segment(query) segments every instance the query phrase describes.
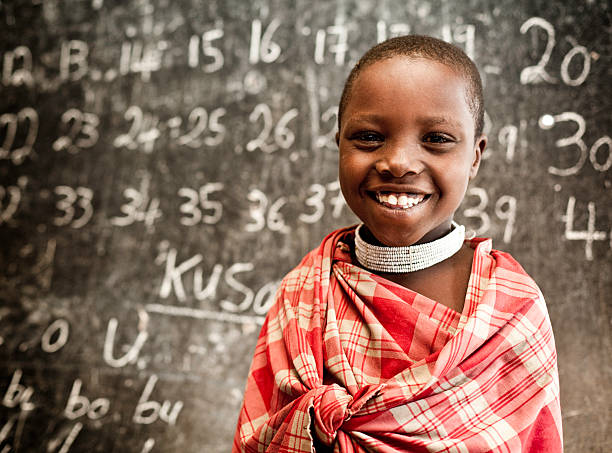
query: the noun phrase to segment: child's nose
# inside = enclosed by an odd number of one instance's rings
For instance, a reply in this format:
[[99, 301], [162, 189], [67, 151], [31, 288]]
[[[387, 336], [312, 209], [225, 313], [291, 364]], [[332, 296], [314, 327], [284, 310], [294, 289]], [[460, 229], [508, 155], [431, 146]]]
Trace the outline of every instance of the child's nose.
[[407, 144], [399, 144], [397, 145], [387, 145], [384, 150], [380, 158], [376, 163], [376, 169], [380, 174], [387, 175], [399, 178], [408, 174], [419, 174], [423, 168], [423, 164], [418, 146]]

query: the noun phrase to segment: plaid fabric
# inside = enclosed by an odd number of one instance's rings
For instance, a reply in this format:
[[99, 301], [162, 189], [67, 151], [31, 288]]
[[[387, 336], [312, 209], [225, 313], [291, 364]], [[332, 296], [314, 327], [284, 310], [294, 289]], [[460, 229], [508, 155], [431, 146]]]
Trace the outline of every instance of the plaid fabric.
[[446, 452], [450, 453], [501, 452], [561, 452], [562, 444], [556, 352], [551, 327], [543, 297], [535, 283], [509, 255], [491, 249], [491, 240], [475, 239], [467, 242], [476, 250], [464, 308], [462, 314], [352, 264], [349, 245], [355, 231], [346, 228], [332, 233], [286, 276], [278, 292], [276, 303], [268, 314], [257, 343], [233, 447], [234, 452], [350, 452]]

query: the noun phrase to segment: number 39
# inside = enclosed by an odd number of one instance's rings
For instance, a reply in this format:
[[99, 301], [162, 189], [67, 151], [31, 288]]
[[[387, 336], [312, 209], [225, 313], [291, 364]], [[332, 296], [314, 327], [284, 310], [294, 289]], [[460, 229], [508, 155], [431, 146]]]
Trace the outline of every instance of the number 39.
[[[463, 216], [470, 218], [478, 218], [480, 221], [480, 227], [474, 230], [476, 237], [485, 233], [491, 228], [491, 220], [489, 215], [485, 210], [489, 202], [489, 197], [487, 193], [483, 188], [473, 187], [468, 190], [466, 198], [472, 197], [476, 197], [480, 200], [476, 206], [464, 209]], [[503, 195], [496, 201], [494, 209], [495, 214], [499, 219], [507, 221], [503, 233], [503, 242], [509, 243], [512, 237], [516, 216], [516, 212], [517, 202], [516, 198], [508, 195]]]

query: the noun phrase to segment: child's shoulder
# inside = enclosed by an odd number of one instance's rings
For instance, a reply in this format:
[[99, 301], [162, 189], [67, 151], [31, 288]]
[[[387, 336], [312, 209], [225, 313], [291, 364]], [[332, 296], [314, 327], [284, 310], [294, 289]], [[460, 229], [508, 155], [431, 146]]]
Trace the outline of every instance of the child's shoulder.
[[510, 253], [493, 248], [492, 240], [488, 238], [475, 238], [467, 240], [471, 247], [475, 249], [474, 258], [474, 272], [478, 272], [482, 274], [489, 274], [485, 276], [490, 285], [498, 292], [506, 295], [513, 299], [531, 300], [539, 304], [544, 304], [544, 299], [540, 289], [535, 281], [515, 258]]
[[336, 253], [336, 249], [344, 243], [343, 241], [350, 237], [356, 226], [341, 228], [333, 231], [323, 238], [320, 244], [316, 247], [308, 252], [295, 267], [286, 274], [282, 281], [281, 286], [285, 288], [305, 287], [308, 288], [313, 286], [315, 280], [325, 280], [331, 271], [332, 262]]

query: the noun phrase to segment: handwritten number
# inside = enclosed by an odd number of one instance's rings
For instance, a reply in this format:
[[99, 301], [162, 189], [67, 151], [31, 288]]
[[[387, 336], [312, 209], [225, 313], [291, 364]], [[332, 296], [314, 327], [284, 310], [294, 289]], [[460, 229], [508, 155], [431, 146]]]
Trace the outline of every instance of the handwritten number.
[[[564, 82], [565, 83], [570, 86], [577, 86], [582, 84], [586, 79], [590, 71], [590, 62], [591, 64], [590, 54], [584, 46], [574, 46], [565, 56], [561, 65], [561, 77]], [[577, 77], [573, 78], [569, 75], [569, 66], [574, 56], [582, 54], [583, 60], [583, 65], [581, 73]]]
[[594, 202], [587, 202], [587, 208], [588, 216], [586, 229], [579, 231], [574, 230], [575, 211], [576, 197], [569, 197], [565, 215], [561, 217], [565, 224], [565, 238], [568, 240], [585, 240], [585, 253], [586, 259], [590, 261], [593, 260], [593, 241], [603, 241], [606, 237], [606, 232], [596, 230], [596, 207]]
[[265, 152], [272, 152], [276, 150], [275, 146], [265, 144], [272, 130], [272, 114], [270, 108], [265, 104], [258, 104], [250, 115], [248, 120], [251, 122], [256, 122], [261, 117], [263, 120], [263, 127], [258, 137], [248, 142], [246, 146], [247, 151], [253, 151], [258, 148]]
[[[589, 156], [592, 165], [595, 170], [602, 172], [609, 170], [612, 165], [612, 139], [608, 136], [601, 137], [591, 146]], [[599, 150], [604, 144], [607, 148], [608, 157], [602, 165], [598, 162], [597, 157]]]
[[265, 214], [268, 203], [268, 199], [264, 193], [258, 189], [253, 189], [247, 194], [247, 199], [253, 203], [249, 208], [249, 212], [253, 222], [246, 225], [245, 230], [249, 232], [254, 232], [262, 230], [265, 226], [266, 222], [265, 218]]
[[312, 184], [309, 189], [313, 194], [312, 196], [306, 199], [305, 203], [306, 205], [314, 208], [314, 210], [311, 214], [301, 213], [298, 219], [305, 223], [313, 224], [320, 220], [323, 215], [325, 208], [323, 201], [326, 194], [325, 187], [320, 184]]
[[65, 125], [69, 126], [69, 130], [68, 134], [60, 137], [54, 142], [52, 146], [55, 151], [66, 150], [71, 153], [77, 153], [79, 150], [92, 147], [97, 143], [99, 136], [97, 129], [99, 122], [99, 118], [94, 114], [81, 112], [77, 109], [70, 109], [62, 115], [61, 120]]
[[138, 106], [130, 106], [124, 114], [125, 119], [132, 122], [130, 129], [126, 134], [122, 134], [115, 139], [113, 143], [115, 147], [126, 147], [129, 149], [135, 149], [137, 146], [135, 140], [142, 126], [143, 120], [143, 112]]
[[192, 128], [190, 132], [182, 136], [178, 140], [178, 145], [186, 145], [195, 148], [201, 147], [201, 142], [198, 138], [206, 129], [206, 124], [208, 119], [208, 115], [205, 109], [201, 107], [197, 107], [189, 113], [188, 121]]
[[275, 141], [281, 149], [286, 149], [290, 148], [293, 144], [295, 140], [295, 134], [286, 126], [290, 121], [298, 116], [298, 111], [295, 107], [286, 112], [281, 118], [277, 124], [274, 131], [274, 137]]
[[23, 176], [20, 177], [16, 186], [12, 185], [7, 187], [3, 186], [0, 186], [0, 225], [10, 222], [13, 218], [19, 207], [22, 197], [22, 193], [26, 186], [27, 182], [27, 178]]
[[178, 195], [189, 199], [179, 207], [181, 213], [186, 215], [180, 219], [180, 224], [187, 226], [192, 226], [198, 224], [200, 221], [202, 216], [201, 212], [198, 208], [199, 197], [197, 191], [186, 187], [179, 188]]
[[[64, 185], [55, 187], [54, 191], [61, 199], [57, 201], [56, 208], [64, 213], [62, 216], [53, 218], [53, 223], [57, 226], [62, 226], [69, 225], [76, 229], [81, 228], [89, 222], [93, 215], [93, 205], [92, 207], [93, 191], [85, 187], [78, 187], [75, 189]], [[75, 203], [83, 212], [79, 217], [75, 218]]]
[[[5, 137], [0, 148], [0, 159], [10, 159], [16, 165], [20, 165], [31, 152], [37, 137], [39, 125], [39, 120], [37, 112], [32, 107], [27, 107], [20, 110], [17, 114], [7, 113], [0, 116], [0, 129], [5, 128], [6, 132]], [[28, 124], [27, 132], [22, 146], [14, 148], [16, 138], [19, 126], [26, 123]]]
[[247, 196], [247, 199], [253, 203], [249, 208], [250, 215], [253, 221], [245, 226], [245, 230], [249, 232], [255, 232], [263, 230], [266, 226], [272, 231], [277, 231], [283, 233], [288, 233], [289, 229], [284, 220], [280, 211], [287, 201], [286, 197], [280, 197], [270, 205], [269, 201], [265, 193], [258, 189], [252, 189]]
[[281, 24], [280, 19], [273, 19], [262, 34], [262, 22], [258, 19], [252, 21], [250, 46], [249, 55], [249, 63], [255, 64], [261, 61], [265, 63], [271, 63], [278, 59], [281, 53], [281, 49], [279, 45], [271, 40], [273, 35]]
[[[223, 190], [225, 184], [216, 182], [214, 183], [208, 183], [200, 187], [198, 191], [185, 187], [178, 190], [178, 195], [189, 200], [180, 206], [180, 212], [186, 215], [180, 219], [181, 224], [188, 226], [192, 226], [202, 222], [208, 224], [217, 224], [221, 218], [223, 209], [222, 205], [219, 201], [209, 200], [209, 195], [215, 192]], [[212, 211], [212, 214], [202, 214], [202, 210], [207, 210]]]
[[536, 65], [527, 67], [522, 70], [520, 76], [521, 84], [538, 83], [545, 81], [552, 84], [557, 81], [548, 74], [544, 68], [547, 64], [549, 62], [552, 51], [555, 45], [555, 30], [551, 23], [540, 17], [532, 17], [523, 23], [520, 28], [521, 34], [525, 34], [531, 27], [538, 27], [543, 29], [547, 35], [547, 41], [545, 50], [539, 61]]
[[[196, 107], [189, 114], [188, 120], [191, 130], [186, 134], [178, 138], [177, 143], [180, 145], [185, 145], [194, 148], [198, 148], [203, 145], [210, 146], [217, 146], [223, 141], [226, 131], [225, 126], [220, 123], [220, 119], [224, 116], [226, 112], [225, 108], [218, 108], [214, 110], [208, 115], [207, 111], [201, 107]], [[200, 137], [204, 134], [207, 129], [216, 134], [207, 136], [202, 139]], [[178, 117], [176, 123], [178, 126], [182, 121]]]
[[[570, 167], [562, 169], [552, 166], [548, 166], [548, 173], [560, 176], [569, 176], [578, 173], [586, 161], [587, 155], [587, 146], [582, 138], [586, 130], [586, 126], [584, 118], [580, 115], [574, 112], [566, 112], [553, 116], [547, 115], [540, 116], [539, 124], [542, 129], [549, 129], [560, 122], [564, 122], [571, 121], [575, 123], [577, 127], [576, 132], [570, 136], [556, 140], [555, 145], [558, 148], [568, 147], [573, 145], [577, 146], [579, 153], [575, 164]], [[551, 122], [549, 118], [553, 118]]]
[[[298, 116], [298, 110], [293, 108], [286, 112], [280, 119], [274, 128], [271, 108], [267, 105], [262, 103], [256, 106], [249, 117], [249, 122], [257, 122], [261, 117], [263, 120], [263, 126], [261, 131], [255, 139], [249, 141], [246, 146], [247, 151], [253, 151], [259, 148], [263, 151], [269, 153], [276, 151], [279, 147], [283, 149], [287, 149], [291, 147], [295, 141], [295, 134], [288, 127], [289, 122]], [[274, 129], [273, 135], [274, 143], [267, 143], [273, 130]]]
[[[558, 81], [546, 71], [545, 67], [549, 62], [555, 43], [555, 30], [552, 24], [544, 19], [539, 17], [532, 17], [523, 23], [520, 28], [521, 34], [525, 34], [531, 27], [538, 27], [543, 29], [547, 35], [547, 40], [546, 47], [539, 61], [536, 65], [526, 67], [521, 72], [519, 81], [523, 84], [534, 84], [542, 82], [555, 83]], [[577, 86], [582, 84], [586, 79], [590, 71], [591, 57], [587, 49], [583, 46], [575, 45], [564, 57], [562, 61], [560, 71], [562, 81], [569, 86]], [[578, 55], [582, 55], [583, 59], [583, 63], [582, 70], [578, 76], [574, 78], [569, 75], [569, 66], [573, 58]]]
[[154, 223], [156, 219], [160, 218], [162, 214], [159, 208], [160, 202], [158, 198], [149, 198], [150, 175], [145, 173], [142, 179], [139, 189], [130, 187], [125, 189], [123, 193], [124, 197], [131, 201], [120, 206], [120, 211], [125, 215], [122, 217], [116, 216], [111, 219], [111, 224], [118, 226], [127, 226], [132, 224], [137, 221], [143, 222], [147, 227], [151, 227]]
[[161, 135], [157, 127], [159, 119], [149, 114], [144, 114], [140, 107], [136, 106], [130, 106], [124, 115], [124, 118], [132, 123], [129, 130], [126, 134], [122, 134], [115, 138], [113, 143], [115, 147], [125, 147], [131, 150], [137, 149], [139, 145], [143, 145], [143, 149], [145, 153], [149, 153], [153, 151], [155, 140]]
[[479, 201], [477, 205], [470, 208], [466, 208], [463, 212], [464, 216], [472, 218], [478, 218], [480, 221], [480, 226], [476, 229], [474, 231], [477, 236], [482, 234], [489, 230], [491, 224], [489, 215], [485, 211], [489, 199], [488, 195], [484, 189], [475, 187], [468, 189], [467, 196], [470, 197], [477, 197]]
[[335, 136], [337, 128], [336, 127], [338, 108], [334, 106], [327, 109], [321, 116], [321, 120], [325, 123], [331, 122], [331, 126], [326, 134], [320, 135], [316, 138], [315, 145], [318, 148], [328, 147], [333, 148], [335, 144]]
[[506, 226], [504, 227], [503, 238], [503, 243], [510, 243], [511, 241], [513, 231], [516, 217], [517, 201], [514, 197], [507, 195], [502, 195], [497, 201], [495, 205], [495, 213], [498, 218], [506, 221]]

